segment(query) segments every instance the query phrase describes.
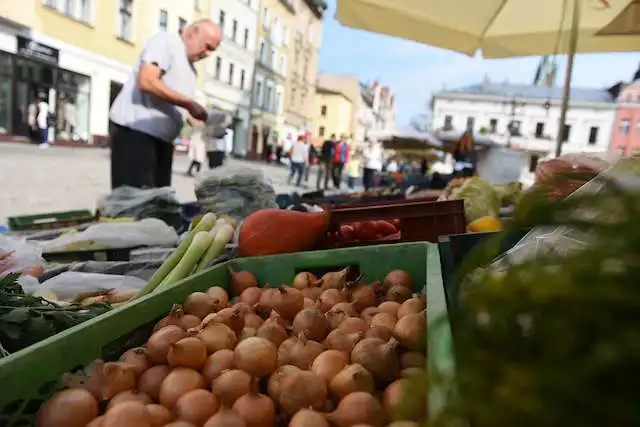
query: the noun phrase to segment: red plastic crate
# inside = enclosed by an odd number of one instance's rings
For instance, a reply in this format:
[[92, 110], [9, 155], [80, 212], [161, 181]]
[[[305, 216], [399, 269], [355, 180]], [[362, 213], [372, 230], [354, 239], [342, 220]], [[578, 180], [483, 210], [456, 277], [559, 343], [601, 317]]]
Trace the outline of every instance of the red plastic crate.
[[[437, 243], [439, 236], [445, 235], [466, 233], [466, 224], [464, 212], [464, 204], [463, 200], [435, 201], [431, 199], [415, 199], [413, 200], [390, 201], [379, 204], [369, 203], [339, 207], [332, 207], [331, 212], [330, 223], [324, 240], [320, 244], [320, 248], [333, 248], [366, 245], [427, 241]], [[390, 220], [395, 219], [400, 220], [399, 237], [392, 239], [388, 238], [370, 241], [343, 241], [338, 232], [340, 225], [348, 223], [372, 220]]]

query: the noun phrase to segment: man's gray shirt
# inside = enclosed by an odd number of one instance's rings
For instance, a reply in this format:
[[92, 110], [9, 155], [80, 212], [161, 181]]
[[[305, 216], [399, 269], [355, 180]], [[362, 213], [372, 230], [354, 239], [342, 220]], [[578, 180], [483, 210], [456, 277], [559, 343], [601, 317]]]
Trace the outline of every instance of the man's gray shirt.
[[156, 65], [163, 70], [162, 80], [173, 90], [190, 98], [194, 98], [197, 87], [197, 75], [195, 69], [188, 59], [186, 49], [183, 42], [178, 34], [166, 32], [162, 32], [149, 39], [145, 45], [132, 73], [112, 105], [110, 113], [110, 120], [119, 125], [130, 128], [168, 142], [173, 142], [179, 135], [184, 124], [187, 114], [186, 110], [168, 103], [138, 89], [138, 78], [140, 67], [144, 62]]

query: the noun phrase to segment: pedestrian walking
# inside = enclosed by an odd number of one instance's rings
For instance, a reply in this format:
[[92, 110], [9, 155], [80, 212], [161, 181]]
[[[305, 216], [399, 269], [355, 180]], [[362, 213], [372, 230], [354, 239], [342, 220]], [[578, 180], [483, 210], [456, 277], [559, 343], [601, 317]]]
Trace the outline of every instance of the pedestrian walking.
[[38, 110], [38, 99], [30, 102], [27, 108], [27, 116], [28, 136], [32, 143], [40, 143], [41, 139], [40, 130], [37, 122]]
[[192, 119], [206, 121], [207, 115], [205, 108], [194, 100], [197, 86], [197, 77], [194, 63], [209, 56], [220, 44], [221, 32], [218, 26], [209, 19], [202, 19], [187, 26], [181, 35], [176, 32], [160, 32], [146, 42], [133, 70], [113, 104], [110, 115], [111, 171], [111, 185], [113, 189], [125, 185], [137, 187], [162, 187], [171, 185], [174, 142], [183, 127], [185, 119], [191, 123]]
[[37, 107], [37, 113], [36, 120], [39, 132], [39, 140], [40, 144], [39, 147], [45, 149], [49, 147], [49, 134], [48, 130], [49, 126], [49, 118], [50, 114], [49, 105], [46, 101], [46, 96], [43, 94], [39, 94], [39, 101]]
[[334, 186], [336, 189], [340, 189], [344, 167], [349, 161], [350, 157], [350, 149], [348, 144], [344, 135], [342, 135], [340, 140], [335, 146], [332, 164], [332, 174]]
[[192, 133], [188, 153], [188, 157], [191, 161], [190, 165], [187, 172], [187, 175], [192, 176], [196, 175], [193, 173], [194, 168], [196, 174], [200, 172], [202, 166], [205, 162], [207, 158], [206, 145], [203, 136], [205, 126], [204, 122], [194, 119], [190, 123], [192, 127]]
[[317, 182], [317, 189], [320, 190], [322, 181], [323, 181], [323, 189], [328, 189], [329, 180], [332, 173], [332, 165], [333, 153], [336, 143], [336, 135], [332, 134], [329, 140], [325, 140], [321, 148], [318, 161]]
[[378, 177], [382, 167], [382, 150], [378, 142], [374, 140], [367, 140], [367, 146], [364, 150], [363, 155], [364, 162], [363, 177], [363, 184], [365, 191], [373, 190], [377, 185]]
[[304, 136], [299, 136], [293, 144], [289, 154], [290, 158], [290, 174], [287, 183], [289, 186], [295, 175], [297, 175], [296, 182], [296, 186], [300, 187], [304, 169], [309, 157], [309, 145]]
[[318, 163], [318, 150], [314, 147], [312, 142], [309, 137], [308, 142], [309, 150], [308, 161], [305, 168], [305, 185], [307, 185], [309, 180], [311, 168]]
[[347, 184], [348, 189], [352, 191], [354, 190], [357, 182], [361, 177], [362, 159], [360, 153], [356, 152], [351, 158], [347, 164], [346, 169], [348, 179]]

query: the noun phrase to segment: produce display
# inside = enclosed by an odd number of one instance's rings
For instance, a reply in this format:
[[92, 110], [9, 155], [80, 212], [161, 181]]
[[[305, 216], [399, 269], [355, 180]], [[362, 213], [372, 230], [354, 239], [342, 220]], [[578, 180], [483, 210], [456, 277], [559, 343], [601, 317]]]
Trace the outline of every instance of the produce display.
[[126, 350], [117, 361], [93, 361], [85, 375], [68, 374], [63, 377], [67, 388], [56, 393], [42, 405], [37, 415], [36, 427], [156, 427], [214, 427], [327, 426], [414, 427], [426, 418], [426, 298], [412, 293], [413, 277], [401, 269], [390, 272], [382, 280], [369, 284], [347, 281], [347, 269], [325, 273], [320, 279], [308, 272], [297, 273], [291, 287], [261, 288], [251, 271], [231, 271], [230, 294], [216, 285], [203, 292], [194, 292], [157, 323], [145, 346]]
[[383, 240], [395, 240], [401, 238], [400, 227], [400, 219], [390, 220], [364, 221], [341, 224], [335, 237], [337, 242], [363, 242]]

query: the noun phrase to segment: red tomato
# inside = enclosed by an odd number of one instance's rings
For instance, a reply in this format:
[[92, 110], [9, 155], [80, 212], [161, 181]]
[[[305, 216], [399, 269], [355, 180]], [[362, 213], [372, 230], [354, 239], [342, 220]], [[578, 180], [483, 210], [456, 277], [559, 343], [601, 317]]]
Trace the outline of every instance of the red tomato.
[[393, 225], [397, 228], [399, 228], [401, 225], [401, 221], [398, 219], [394, 219], [390, 220], [387, 220], [387, 222], [391, 223]]
[[379, 234], [377, 226], [376, 221], [365, 221], [361, 223], [360, 229], [358, 233], [359, 238], [363, 240], [370, 240], [374, 239], [377, 234]]
[[376, 227], [379, 233], [385, 236], [399, 232], [398, 231], [398, 230], [394, 225], [389, 222], [384, 220], [379, 220], [381, 221], [376, 221]]
[[341, 225], [339, 229], [339, 234], [347, 241], [353, 240], [356, 236], [356, 232], [353, 226], [349, 225]]
[[387, 241], [397, 240], [401, 239], [401, 234], [402, 233], [398, 232], [397, 233], [385, 236], [382, 240]]

